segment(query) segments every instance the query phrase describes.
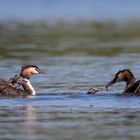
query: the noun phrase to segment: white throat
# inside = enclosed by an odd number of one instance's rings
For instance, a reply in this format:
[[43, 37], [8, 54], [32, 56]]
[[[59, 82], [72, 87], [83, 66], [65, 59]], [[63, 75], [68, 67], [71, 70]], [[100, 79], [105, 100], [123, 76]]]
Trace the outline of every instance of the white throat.
[[36, 95], [35, 91], [33, 87], [28, 79], [24, 78], [23, 87], [24, 89], [28, 94], [33, 96]]
[[28, 86], [31, 91], [31, 95], [34, 95], [32, 96], [36, 95], [35, 91], [29, 80], [28, 81]]

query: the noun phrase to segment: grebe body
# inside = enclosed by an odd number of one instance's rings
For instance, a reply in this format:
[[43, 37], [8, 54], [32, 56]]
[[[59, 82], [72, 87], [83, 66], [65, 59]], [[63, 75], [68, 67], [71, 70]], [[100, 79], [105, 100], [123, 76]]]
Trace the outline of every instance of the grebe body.
[[26, 65], [21, 68], [21, 70], [20, 75], [16, 75], [14, 76], [8, 80], [1, 80], [0, 83], [0, 96], [27, 96], [29, 95], [34, 96], [36, 94], [34, 89], [29, 80], [32, 75], [35, 74], [47, 74], [47, 72], [39, 69], [37, 66], [33, 65]]

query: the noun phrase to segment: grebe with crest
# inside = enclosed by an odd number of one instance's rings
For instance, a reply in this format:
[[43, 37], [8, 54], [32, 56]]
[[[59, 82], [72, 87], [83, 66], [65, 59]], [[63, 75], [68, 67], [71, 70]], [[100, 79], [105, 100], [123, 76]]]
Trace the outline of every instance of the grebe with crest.
[[133, 96], [133, 95], [137, 96], [139, 95], [140, 97], [140, 80], [136, 81], [136, 80], [132, 72], [128, 69], [123, 69], [125, 70], [120, 70], [120, 71], [116, 73], [115, 77], [108, 83], [106, 84], [106, 88], [108, 92], [108, 87], [118, 82], [122, 82], [124, 81], [126, 83], [123, 93], [127, 95]]
[[[21, 70], [20, 75], [14, 75], [13, 77], [8, 80], [1, 80], [0, 83], [0, 96], [27, 96], [29, 95], [34, 96], [36, 94], [34, 89], [29, 80], [30, 80], [30, 77], [34, 74], [47, 74], [47, 71], [40, 70], [37, 66], [33, 65], [26, 65], [21, 68]], [[19, 87], [22, 86], [22, 88]]]

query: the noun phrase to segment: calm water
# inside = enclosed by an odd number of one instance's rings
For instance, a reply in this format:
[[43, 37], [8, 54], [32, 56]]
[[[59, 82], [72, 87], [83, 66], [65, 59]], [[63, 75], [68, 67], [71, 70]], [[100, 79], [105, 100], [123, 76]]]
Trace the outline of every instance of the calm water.
[[[124, 68], [128, 68], [132, 70], [138, 79], [140, 78], [140, 60], [139, 62], [140, 57], [138, 53], [123, 54], [113, 56], [89, 56], [81, 55], [49, 56], [39, 55], [39, 59], [29, 59], [28, 63], [32, 63], [37, 65], [43, 69], [48, 70], [49, 74], [45, 76], [43, 75], [34, 75], [31, 79], [31, 81], [36, 90], [37, 94], [35, 97], [27, 98], [1, 98], [0, 101], [0, 139], [11, 139], [16, 140], [23, 139], [36, 140], [40, 139], [57, 140], [82, 140], [89, 139], [124, 140], [138, 140], [140, 136], [140, 97], [133, 97], [119, 96], [123, 88], [124, 84], [117, 84], [111, 87], [108, 93], [105, 90], [104, 86], [114, 75], [117, 71]], [[0, 78], [7, 79], [12, 75], [20, 71], [21, 64], [27, 63], [24, 59], [5, 59], [3, 58], [0, 63]], [[87, 95], [86, 92], [91, 87], [96, 87], [101, 90], [95, 95]], [[65, 95], [60, 95], [64, 92], [68, 92], [73, 94]]]

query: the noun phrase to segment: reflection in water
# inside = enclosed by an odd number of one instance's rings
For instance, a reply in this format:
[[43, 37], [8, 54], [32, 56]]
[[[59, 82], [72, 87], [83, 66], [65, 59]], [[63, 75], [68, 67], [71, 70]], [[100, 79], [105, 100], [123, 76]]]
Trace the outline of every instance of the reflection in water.
[[4, 134], [0, 136], [3, 139], [21, 139], [25, 137], [25, 139], [31, 140], [35, 139], [35, 130], [34, 130], [36, 114], [35, 112], [35, 108], [34, 108], [31, 106], [25, 106], [21, 107], [5, 107], [5, 109], [3, 108], [0, 109], [0, 120], [1, 124], [0, 127], [0, 134]]
[[102, 140], [107, 139], [118, 139], [122, 140], [131, 138], [138, 139], [140, 136], [139, 132], [140, 128], [139, 121], [140, 123], [140, 119], [139, 117], [140, 113], [140, 109], [128, 109], [126, 108], [122, 109], [104, 108], [84, 107], [78, 107], [70, 106], [72, 107], [56, 106], [47, 106], [47, 111], [45, 106], [36, 107], [31, 105], [25, 105], [27, 106], [9, 107], [0, 107], [0, 129], [1, 139], [10, 139], [14, 140], [23, 139], [32, 140], [43, 139], [41, 140], [52, 139], [63, 140], [68, 139], [77, 140], [94, 139], [98, 139]]
[[24, 107], [25, 111], [25, 115], [27, 116], [25, 116], [27, 120], [26, 123], [27, 128], [27, 132], [28, 140], [32, 140], [35, 139], [33, 140], [37, 139], [35, 137], [35, 128], [34, 130], [36, 115], [35, 108], [34, 108], [31, 106], [26, 106]]

